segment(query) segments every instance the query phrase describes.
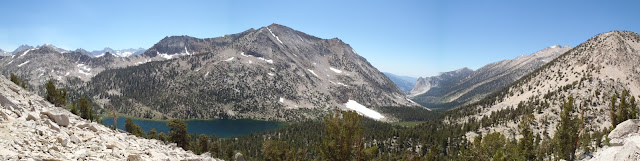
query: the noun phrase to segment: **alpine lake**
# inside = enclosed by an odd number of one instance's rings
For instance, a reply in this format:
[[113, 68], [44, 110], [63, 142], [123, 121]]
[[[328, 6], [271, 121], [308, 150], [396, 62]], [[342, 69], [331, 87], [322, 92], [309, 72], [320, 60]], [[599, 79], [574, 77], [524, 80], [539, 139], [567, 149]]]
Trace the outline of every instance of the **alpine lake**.
[[[239, 119], [235, 120], [229, 119], [213, 119], [211, 120], [188, 120], [184, 121], [187, 125], [187, 131], [192, 134], [201, 135], [199, 134], [214, 135], [223, 138], [236, 137], [253, 133], [257, 133], [269, 130], [273, 130], [287, 125], [283, 122], [267, 121], [244, 119]], [[153, 128], [159, 133], [162, 132], [168, 135], [170, 129], [167, 125], [168, 120], [158, 120], [140, 119], [132, 118], [133, 122], [138, 125], [147, 133]], [[125, 122], [127, 117], [117, 117], [117, 128], [125, 131]], [[102, 123], [107, 126], [113, 126], [113, 117], [102, 118]]]

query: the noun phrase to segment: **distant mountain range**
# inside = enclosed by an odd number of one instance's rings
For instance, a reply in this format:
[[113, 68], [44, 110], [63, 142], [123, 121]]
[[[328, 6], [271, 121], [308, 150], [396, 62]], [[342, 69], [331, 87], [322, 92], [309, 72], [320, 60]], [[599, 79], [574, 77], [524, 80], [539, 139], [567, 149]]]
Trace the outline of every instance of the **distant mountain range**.
[[200, 39], [187, 36], [173, 36], [164, 38], [143, 53], [122, 50], [120, 56], [129, 55], [123, 53], [130, 52], [132, 56], [120, 58], [107, 49], [105, 55], [92, 57], [85, 51], [81, 49], [64, 53], [60, 52], [54, 47], [47, 45], [25, 50], [8, 57], [0, 58], [0, 72], [5, 75], [12, 73], [27, 79], [32, 86], [43, 94], [42, 84], [50, 79], [56, 80], [59, 85], [68, 88], [72, 97], [90, 97], [96, 104], [115, 106], [118, 112], [133, 116], [149, 118], [181, 118], [185, 119], [224, 118], [246, 118], [266, 120], [295, 120], [316, 119], [336, 109], [351, 109], [371, 118], [381, 120], [397, 120], [392, 114], [383, 112], [387, 109], [401, 106], [424, 109], [405, 97], [402, 91], [388, 78], [355, 52], [350, 46], [339, 39], [321, 39], [278, 24], [215, 38]]
[[535, 70], [572, 48], [568, 46], [555, 45], [541, 50], [530, 55], [523, 55], [514, 59], [501, 61], [489, 64], [482, 67], [475, 71], [467, 68], [463, 68], [455, 71], [446, 72], [434, 77], [419, 78], [414, 88], [410, 91], [409, 96], [416, 102], [426, 107], [446, 110], [452, 108], [462, 105], [474, 102], [493, 92], [503, 88], [519, 79], [521, 77]]
[[415, 85], [416, 81], [417, 83], [418, 78], [406, 76], [399, 76], [391, 73], [385, 72], [381, 72], [397, 85], [400, 90], [401, 90], [406, 94], [408, 94]]
[[[80, 48], [73, 51], [76, 52], [84, 54], [93, 57], [98, 57], [103, 56], [106, 52], [113, 54], [114, 56], [121, 57], [126, 57], [139, 55], [145, 52], [147, 50], [143, 48], [133, 49], [135, 48], [117, 50], [107, 47], [102, 50], [95, 50], [90, 52]], [[29, 49], [40, 48], [46, 46], [52, 48], [58, 52], [62, 53], [66, 53], [71, 52], [71, 51], [54, 46], [51, 44], [46, 44], [39, 46], [35, 47], [27, 45], [22, 45], [17, 48], [12, 52], [7, 52], [1, 49], [0, 50], [0, 56], [10, 56], [24, 51]]]

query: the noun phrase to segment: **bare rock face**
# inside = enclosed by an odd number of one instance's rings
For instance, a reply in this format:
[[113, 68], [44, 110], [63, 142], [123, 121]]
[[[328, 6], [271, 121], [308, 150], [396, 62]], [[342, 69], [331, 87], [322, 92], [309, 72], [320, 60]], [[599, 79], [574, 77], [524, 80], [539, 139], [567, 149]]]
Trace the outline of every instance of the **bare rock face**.
[[63, 109], [48, 103], [38, 96], [24, 90], [11, 90], [13, 89], [22, 89], [3, 77], [0, 77], [0, 98], [4, 98], [0, 107], [0, 160], [128, 160], [166, 160], [170, 159], [181, 160], [217, 160], [208, 155], [196, 155], [191, 152], [175, 147], [171, 147], [160, 141], [140, 138], [117, 131], [112, 130], [99, 124], [85, 120]]
[[69, 127], [69, 117], [65, 114], [54, 114], [49, 111], [44, 111], [40, 113], [46, 115], [56, 123], [61, 126], [67, 127], [68, 125]]
[[[351, 99], [373, 110], [381, 110], [386, 107], [409, 106], [420, 106], [405, 97], [403, 92], [391, 81], [361, 56], [348, 44], [337, 38], [323, 39], [277, 24], [267, 26], [221, 37], [203, 39], [186, 36], [173, 36], [164, 38], [140, 55], [127, 57], [119, 57], [109, 54], [98, 57], [87, 56], [86, 51], [74, 51], [63, 53], [48, 45], [17, 51], [13, 56], [0, 59], [0, 74], [7, 75], [14, 73], [20, 77], [29, 80], [29, 84], [38, 85], [53, 79], [58, 86], [67, 86], [73, 90], [91, 96], [108, 96], [99, 103], [106, 104], [136, 104], [131, 107], [115, 107], [117, 112], [134, 116], [150, 118], [247, 118], [265, 120], [283, 120], [291, 121], [318, 118], [337, 108], [348, 109], [345, 104]], [[132, 86], [130, 80], [146, 80], [138, 86]], [[44, 94], [44, 90], [36, 86], [30, 88]], [[156, 100], [164, 100], [161, 107]]]
[[640, 120], [637, 119], [633, 120], [628, 120], [617, 125], [615, 129], [611, 131], [608, 137], [610, 139], [610, 146], [603, 148], [596, 152], [593, 158], [590, 158], [590, 160], [597, 161], [628, 160], [640, 160], [640, 134], [638, 131], [640, 124]]
[[563, 47], [556, 44], [529, 55], [523, 55], [513, 59], [500, 61], [485, 65], [475, 71], [465, 68], [443, 73], [437, 76], [420, 78], [410, 93], [410, 97], [416, 102], [428, 108], [443, 108], [447, 109], [477, 101], [491, 93], [507, 86], [531, 72], [532, 72], [566, 52], [572, 48], [568, 46]]

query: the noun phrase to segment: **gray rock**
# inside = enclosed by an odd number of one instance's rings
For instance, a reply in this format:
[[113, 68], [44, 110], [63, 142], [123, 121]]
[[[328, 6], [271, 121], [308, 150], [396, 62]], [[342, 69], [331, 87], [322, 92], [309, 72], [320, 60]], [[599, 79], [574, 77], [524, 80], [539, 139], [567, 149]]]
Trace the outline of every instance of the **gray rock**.
[[127, 157], [127, 161], [144, 161], [141, 155], [139, 154], [131, 154]]
[[98, 128], [93, 124], [89, 123], [87, 123], [83, 124], [77, 125], [77, 127], [82, 128], [87, 128], [94, 132], [98, 132]]
[[58, 125], [66, 127], [70, 124], [69, 117], [65, 114], [54, 114], [48, 111], [44, 111], [40, 113], [46, 115], [51, 119], [55, 121]]
[[50, 128], [54, 130], [59, 132], [60, 131], [60, 127], [56, 124], [50, 121], [51, 120], [46, 120], [45, 123], [47, 126], [48, 124]]
[[614, 160], [640, 160], [640, 155], [640, 150], [637, 145], [639, 144], [633, 141], [628, 141], [630, 142], [625, 143], [621, 150], [616, 153], [614, 158], [616, 159]]
[[4, 112], [6, 111], [0, 110], [0, 117], [2, 117], [1, 120], [4, 121], [13, 122], [15, 119], [8, 114]]
[[40, 119], [37, 117], [38, 115], [37, 113], [29, 112], [26, 119], [28, 121], [30, 120], [37, 121]]
[[237, 161], [245, 161], [245, 160], [243, 156], [240, 152], [236, 153], [234, 156], [234, 160]]
[[638, 132], [638, 123], [640, 120], [627, 120], [617, 125], [616, 128], [609, 133], [608, 138], [611, 139], [621, 138], [629, 134]]
[[76, 144], [81, 143], [81, 141], [78, 137], [77, 135], [73, 134], [70, 136], [71, 143], [72, 142]]
[[60, 143], [62, 146], [67, 147], [69, 142], [69, 139], [67, 138], [62, 137], [58, 137], [57, 139], [58, 143]]

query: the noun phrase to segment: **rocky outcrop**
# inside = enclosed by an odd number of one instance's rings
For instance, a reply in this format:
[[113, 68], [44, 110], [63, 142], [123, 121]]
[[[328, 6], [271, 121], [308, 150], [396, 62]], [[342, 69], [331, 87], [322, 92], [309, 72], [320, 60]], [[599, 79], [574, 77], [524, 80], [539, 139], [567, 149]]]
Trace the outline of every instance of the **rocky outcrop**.
[[541, 50], [532, 54], [520, 56], [514, 59], [505, 60], [492, 63], [484, 66], [474, 71], [466, 68], [444, 73], [440, 75], [421, 79], [411, 91], [410, 96], [412, 100], [426, 107], [431, 108], [448, 109], [475, 102], [491, 93], [506, 87], [527, 74], [532, 72], [566, 52], [572, 48], [568, 46], [563, 47], [556, 45]]
[[0, 81], [0, 117], [0, 160], [17, 160], [21, 159], [50, 160], [176, 160], [216, 160], [207, 153], [199, 156], [175, 146], [170, 146], [158, 140], [145, 139], [110, 129], [102, 125], [88, 121], [70, 113], [63, 108], [55, 107], [38, 96], [24, 90], [1, 76]]
[[628, 120], [617, 125], [615, 129], [611, 131], [608, 136], [610, 145], [601, 149], [595, 153], [594, 157], [589, 159], [593, 161], [632, 160], [640, 160], [640, 134], [638, 130], [640, 125], [640, 120], [634, 119], [636, 120]]

